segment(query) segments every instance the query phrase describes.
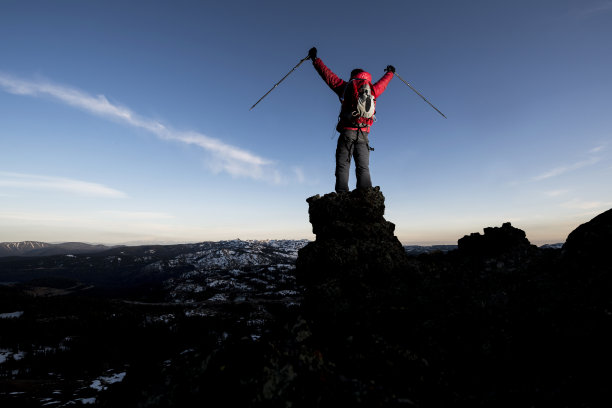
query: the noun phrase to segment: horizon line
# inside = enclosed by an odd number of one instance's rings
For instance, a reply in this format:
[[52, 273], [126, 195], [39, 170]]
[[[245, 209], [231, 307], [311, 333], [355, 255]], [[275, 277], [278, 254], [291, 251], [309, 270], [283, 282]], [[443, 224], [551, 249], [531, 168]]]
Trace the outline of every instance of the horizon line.
[[[192, 241], [154, 240], [137, 240], [114, 243], [104, 242], [80, 241], [71, 240], [67, 241], [48, 241], [32, 240], [10, 241], [0, 241], [0, 245], [5, 244], [14, 244], [31, 242], [32, 243], [39, 243], [52, 245], [73, 244], [82, 244], [95, 246], [100, 245], [105, 246], [110, 248], [114, 247], [129, 246], [139, 246], [156, 245], [160, 246], [181, 245], [191, 245], [209, 242], [213, 243], [234, 241], [255, 242], [278, 241], [304, 241], [313, 242], [317, 239], [303, 238], [277, 238], [255, 239], [245, 239], [237, 237], [232, 239], [205, 240], [199, 241]], [[420, 246], [424, 247], [443, 246], [458, 246], [458, 242], [452, 243], [445, 241], [426, 241], [418, 243], [413, 242], [405, 243], [400, 240], [401, 246]], [[539, 240], [530, 243], [539, 247], [546, 245], [551, 245], [564, 244], [566, 240], [549, 240], [545, 241]]]

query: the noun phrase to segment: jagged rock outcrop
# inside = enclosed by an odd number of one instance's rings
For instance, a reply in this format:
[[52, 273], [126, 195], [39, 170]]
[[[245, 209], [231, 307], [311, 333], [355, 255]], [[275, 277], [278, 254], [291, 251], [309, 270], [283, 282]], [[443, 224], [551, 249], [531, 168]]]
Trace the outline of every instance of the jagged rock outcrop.
[[612, 259], [609, 254], [612, 247], [612, 209], [610, 209], [578, 227], [570, 233], [562, 249], [565, 258], [576, 266], [582, 265], [582, 269], [602, 269], [607, 268], [608, 273], [612, 273]]
[[306, 288], [303, 306], [306, 314], [319, 324], [331, 329], [338, 329], [350, 327], [368, 327], [378, 320], [396, 300], [402, 288], [409, 284], [411, 277], [407, 270], [407, 256], [400, 242], [394, 234], [395, 225], [384, 218], [384, 197], [379, 187], [355, 191], [348, 193], [331, 193], [321, 197], [317, 195], [309, 198], [309, 216], [317, 239], [299, 251], [296, 271], [298, 282]]
[[484, 228], [484, 235], [477, 233], [473, 233], [458, 240], [458, 249], [465, 253], [488, 255], [498, 255], [502, 253], [519, 249], [528, 249], [536, 246], [532, 246], [526, 236], [525, 232], [512, 226], [508, 221], [500, 227], [490, 227]]

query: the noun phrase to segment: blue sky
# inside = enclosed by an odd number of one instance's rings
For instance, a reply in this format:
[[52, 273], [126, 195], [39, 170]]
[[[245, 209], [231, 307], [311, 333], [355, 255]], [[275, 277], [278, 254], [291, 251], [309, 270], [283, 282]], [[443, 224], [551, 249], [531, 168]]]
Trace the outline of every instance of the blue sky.
[[507, 222], [524, 230], [533, 244], [563, 242], [571, 230], [612, 206], [612, 0], [470, 1], [292, 1], [2, 1], [0, 12], [0, 241], [38, 240], [51, 242], [78, 241], [101, 243], [184, 242], [230, 239], [313, 239], [305, 198], [333, 191], [338, 102], [307, 60], [252, 111], [248, 109], [316, 45], [323, 61], [343, 79], [356, 67], [366, 69], [378, 80], [389, 63], [449, 118], [443, 118], [395, 77], [377, 103], [377, 121], [371, 133], [371, 172], [374, 185], [380, 186], [386, 198], [386, 218], [396, 224], [396, 235], [405, 244], [454, 243], [464, 235]]

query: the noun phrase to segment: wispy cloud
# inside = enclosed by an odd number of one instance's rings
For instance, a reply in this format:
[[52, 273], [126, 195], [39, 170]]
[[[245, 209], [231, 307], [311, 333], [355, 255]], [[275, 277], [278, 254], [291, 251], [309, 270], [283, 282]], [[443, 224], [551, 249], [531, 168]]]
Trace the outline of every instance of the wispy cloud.
[[601, 14], [606, 13], [612, 12], [612, 1], [603, 1], [598, 4], [583, 9], [578, 12], [578, 15], [585, 17], [589, 17]]
[[102, 214], [109, 217], [121, 219], [136, 220], [164, 219], [174, 219], [175, 217], [170, 214], [158, 212], [138, 211], [102, 211]]
[[[17, 222], [44, 223], [56, 223], [66, 225], [74, 224], [76, 219], [74, 216], [62, 215], [47, 213], [16, 212], [12, 212], [0, 211], [0, 220]], [[81, 219], [78, 224], [82, 224]]]
[[564, 195], [568, 193], [570, 191], [568, 190], [555, 190], [551, 191], [547, 191], [543, 194], [549, 197], [556, 197]]
[[532, 179], [534, 181], [539, 181], [554, 177], [573, 171], [595, 164], [599, 162], [602, 159], [598, 157], [591, 157], [591, 158], [581, 161], [576, 162], [569, 165], [556, 167], [537, 176]]
[[79, 195], [110, 198], [123, 198], [128, 196], [126, 194], [118, 190], [105, 186], [101, 184], [66, 178], [7, 172], [0, 172], [0, 187], [17, 189], [40, 190], [40, 189], [58, 191]]
[[213, 171], [217, 172], [224, 171], [234, 176], [247, 177], [259, 180], [264, 180], [274, 183], [280, 183], [282, 179], [273, 162], [248, 151], [225, 143], [221, 141], [198, 132], [191, 132], [177, 131], [156, 120], [140, 116], [127, 107], [111, 102], [103, 95], [93, 96], [82, 91], [66, 86], [40, 80], [36, 81], [19, 79], [0, 72], [0, 87], [11, 94], [38, 97], [49, 97], [66, 104], [89, 112], [93, 114], [124, 123], [131, 126], [145, 130], [164, 140], [170, 140], [198, 146], [210, 154], [208, 164]]
[[306, 179], [306, 178], [304, 174], [303, 168], [295, 166], [297, 167], [293, 167], [292, 169], [298, 182], [300, 183], [304, 183]]
[[612, 202], [596, 201], [588, 201], [580, 199], [574, 199], [572, 200], [561, 204], [562, 207], [571, 209], [586, 210], [604, 209], [612, 207]]

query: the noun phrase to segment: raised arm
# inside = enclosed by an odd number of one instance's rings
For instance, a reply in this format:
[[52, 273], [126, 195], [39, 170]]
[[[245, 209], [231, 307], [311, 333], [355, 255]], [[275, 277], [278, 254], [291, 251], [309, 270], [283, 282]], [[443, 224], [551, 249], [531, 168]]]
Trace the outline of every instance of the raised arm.
[[394, 76], [395, 68], [389, 64], [385, 70], [386, 72], [380, 80], [373, 84], [373, 93], [375, 97], [379, 97], [385, 90], [392, 77]]
[[316, 57], [316, 48], [312, 48], [309, 52], [309, 56], [313, 62], [314, 67], [321, 77], [327, 84], [338, 96], [342, 96], [345, 86], [347, 82], [341, 79], [326, 66], [321, 59]]

